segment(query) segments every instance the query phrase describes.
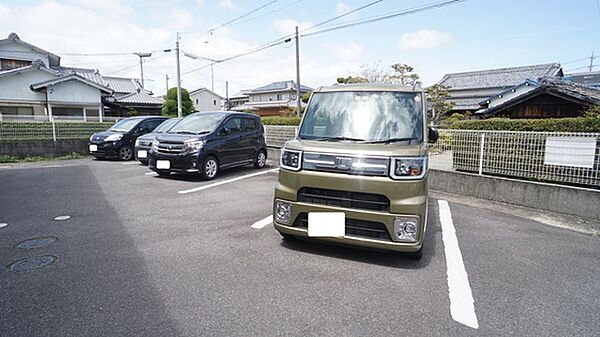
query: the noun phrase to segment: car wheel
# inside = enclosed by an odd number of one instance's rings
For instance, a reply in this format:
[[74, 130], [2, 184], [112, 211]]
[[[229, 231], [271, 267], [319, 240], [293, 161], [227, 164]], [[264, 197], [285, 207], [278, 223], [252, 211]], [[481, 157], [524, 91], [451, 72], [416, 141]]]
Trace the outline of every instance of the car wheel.
[[202, 177], [207, 180], [209, 180], [214, 179], [217, 175], [219, 171], [219, 164], [216, 158], [212, 156], [208, 156], [210, 157], [207, 157], [202, 166], [201, 172], [200, 172]]
[[267, 158], [266, 154], [264, 150], [260, 150], [257, 155], [255, 159], [254, 166], [255, 168], [259, 169], [263, 168], [266, 164], [266, 158]]
[[131, 146], [125, 145], [118, 150], [118, 158], [123, 161], [127, 161], [133, 158], [133, 150]]
[[284, 233], [278, 231], [284, 241], [292, 241], [296, 240], [296, 237], [292, 235]]
[[142, 165], [147, 166], [148, 165], [148, 161], [147, 160], [141, 161], [143, 160], [139, 160], [139, 161]]

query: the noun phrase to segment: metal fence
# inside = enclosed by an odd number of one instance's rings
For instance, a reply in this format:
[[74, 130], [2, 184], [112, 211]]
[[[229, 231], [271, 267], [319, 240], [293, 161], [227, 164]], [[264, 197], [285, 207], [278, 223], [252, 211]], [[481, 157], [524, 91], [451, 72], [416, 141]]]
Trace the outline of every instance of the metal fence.
[[440, 137], [437, 143], [430, 146], [430, 167], [445, 170], [453, 170], [536, 180], [594, 187], [600, 187], [600, 146], [598, 142], [599, 133], [522, 132], [503, 131], [440, 130]]
[[43, 115], [18, 115], [4, 114], [0, 113], [0, 122], [52, 122], [53, 119], [56, 122], [109, 122], [113, 123], [123, 118], [121, 117], [113, 117], [103, 116], [101, 121], [99, 116], [65, 116], [55, 115], [51, 116]]
[[101, 123], [95, 122], [86, 122], [60, 121], [52, 119], [48, 122], [44, 122], [40, 121], [36, 122], [31, 121], [27, 122], [0, 121], [0, 142], [43, 140], [78, 139], [88, 139], [93, 133], [104, 130], [110, 127], [114, 123], [108, 122]]

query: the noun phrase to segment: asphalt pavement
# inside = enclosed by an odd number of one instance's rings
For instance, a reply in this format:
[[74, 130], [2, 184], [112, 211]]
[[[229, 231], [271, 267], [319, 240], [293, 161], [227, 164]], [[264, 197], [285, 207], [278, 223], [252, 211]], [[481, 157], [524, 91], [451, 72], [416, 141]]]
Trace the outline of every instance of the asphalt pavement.
[[[278, 172], [272, 166], [259, 171], [249, 167], [228, 171], [213, 181], [184, 177], [160, 178], [136, 163], [85, 159], [47, 163], [5, 165], [0, 171], [0, 225], [0, 265], [0, 336], [398, 336], [402, 335], [449, 336], [491, 335], [542, 336], [596, 336], [600, 334], [600, 263], [600, 237], [547, 225], [506, 207], [488, 208], [450, 195], [434, 194], [429, 203], [429, 219], [423, 260], [415, 261], [401, 254], [353, 249], [300, 240], [284, 241], [270, 225], [251, 226], [271, 215], [273, 191]], [[457, 317], [470, 307], [452, 292], [457, 285], [447, 276], [462, 266], [460, 289], [472, 296], [470, 317], [475, 318], [476, 326], [466, 324]], [[22, 259], [41, 256], [55, 258], [54, 262], [42, 268], [15, 271], [16, 267], [32, 267]], [[26, 249], [16, 247], [26, 239], [51, 238], [48, 246]], [[449, 218], [439, 207], [448, 201], [451, 227], [447, 227]], [[453, 231], [460, 251], [449, 249]], [[69, 214], [69, 220], [55, 221], [54, 217]]]

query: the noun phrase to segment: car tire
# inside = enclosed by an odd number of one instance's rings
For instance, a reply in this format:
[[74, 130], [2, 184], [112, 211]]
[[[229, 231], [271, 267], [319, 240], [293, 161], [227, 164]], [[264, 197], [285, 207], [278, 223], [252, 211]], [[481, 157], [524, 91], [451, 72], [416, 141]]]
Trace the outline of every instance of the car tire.
[[157, 174], [161, 177], [166, 177], [170, 176], [170, 172], [157, 172]]
[[254, 162], [254, 166], [256, 169], [260, 169], [265, 167], [266, 163], [266, 160], [267, 156], [265, 151], [263, 150], [259, 150], [256, 157]]
[[145, 166], [148, 166], [148, 162], [146, 159], [145, 161], [139, 160], [140, 163]]
[[217, 159], [213, 156], [208, 156], [203, 163], [200, 170], [200, 174], [203, 179], [207, 180], [211, 180], [215, 178], [218, 174], [219, 172], [219, 163]]
[[421, 260], [421, 259], [423, 256], [423, 247], [421, 247], [418, 251], [410, 253], [410, 258], [414, 260]]
[[123, 161], [127, 161], [132, 159], [133, 157], [133, 150], [131, 146], [127, 145], [124, 145], [118, 150], [117, 155], [118, 159]]

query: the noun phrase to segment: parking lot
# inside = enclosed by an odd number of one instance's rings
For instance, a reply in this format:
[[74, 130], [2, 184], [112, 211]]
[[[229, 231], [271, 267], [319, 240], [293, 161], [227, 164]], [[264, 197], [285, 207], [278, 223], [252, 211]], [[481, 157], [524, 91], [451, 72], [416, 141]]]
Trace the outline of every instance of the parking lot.
[[[259, 171], [251, 168], [228, 170], [212, 182], [185, 177], [160, 178], [138, 163], [86, 159], [6, 166], [0, 169], [0, 224], [0, 261], [4, 268], [0, 274], [0, 336], [290, 336], [479, 335], [594, 336], [600, 332], [600, 279], [600, 244], [599, 237], [541, 223], [529, 211], [434, 192], [429, 202], [429, 219], [423, 259], [417, 262], [399, 254], [333, 246], [300, 240], [284, 241], [269, 223], [278, 168], [271, 166]], [[15, 270], [30, 265], [19, 260], [48, 255], [54, 262], [40, 269]], [[19, 243], [32, 238], [46, 238], [44, 247], [16, 247]], [[69, 219], [57, 222], [56, 217], [69, 215]]]

